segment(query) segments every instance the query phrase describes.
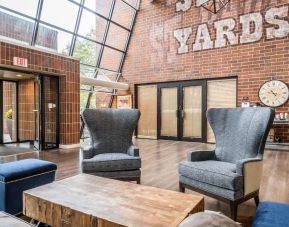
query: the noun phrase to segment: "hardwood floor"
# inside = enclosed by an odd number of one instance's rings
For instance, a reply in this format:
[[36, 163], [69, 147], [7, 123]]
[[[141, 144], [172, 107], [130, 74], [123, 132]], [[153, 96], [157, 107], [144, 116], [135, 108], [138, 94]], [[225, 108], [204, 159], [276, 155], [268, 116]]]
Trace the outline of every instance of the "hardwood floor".
[[[156, 140], [139, 139], [134, 142], [139, 146], [142, 159], [142, 184], [178, 191], [178, 162], [186, 158], [187, 151], [193, 150], [208, 149], [213, 147], [214, 145], [197, 143], [176, 141]], [[263, 176], [261, 185], [260, 198], [261, 201], [278, 201], [280, 202], [289, 203], [289, 152], [285, 152], [266, 150], [264, 157]], [[70, 150], [63, 150], [40, 152], [40, 158], [43, 159], [52, 161], [58, 164], [57, 176], [57, 180], [72, 176], [80, 173], [80, 155], [79, 149], [72, 149]], [[251, 221], [256, 209], [254, 201], [250, 200], [239, 206], [238, 213], [238, 220], [247, 226]], [[212, 198], [206, 197], [205, 200], [205, 209], [219, 211], [229, 215], [229, 206]], [[197, 193], [186, 190], [186, 193]]]

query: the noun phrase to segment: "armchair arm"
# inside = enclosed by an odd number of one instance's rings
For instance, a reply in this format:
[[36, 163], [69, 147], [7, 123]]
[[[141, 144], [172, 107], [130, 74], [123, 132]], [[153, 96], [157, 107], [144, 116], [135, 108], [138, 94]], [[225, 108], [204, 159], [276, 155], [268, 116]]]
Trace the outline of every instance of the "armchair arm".
[[239, 160], [236, 165], [236, 170], [237, 174], [242, 175], [244, 178], [244, 195], [250, 194], [252, 192], [259, 190], [261, 181], [262, 173], [262, 169], [263, 163], [262, 158], [258, 157], [254, 158], [251, 158], [247, 159]]
[[131, 145], [128, 149], [128, 155], [136, 157], [139, 157], [139, 148], [133, 145]]
[[192, 162], [196, 161], [200, 161], [213, 160], [215, 159], [215, 151], [213, 150], [205, 150], [201, 151], [192, 151], [188, 152], [187, 156], [187, 160]]
[[82, 153], [83, 160], [84, 159], [89, 159], [93, 157], [95, 153], [94, 148], [91, 146], [87, 146], [81, 149]]

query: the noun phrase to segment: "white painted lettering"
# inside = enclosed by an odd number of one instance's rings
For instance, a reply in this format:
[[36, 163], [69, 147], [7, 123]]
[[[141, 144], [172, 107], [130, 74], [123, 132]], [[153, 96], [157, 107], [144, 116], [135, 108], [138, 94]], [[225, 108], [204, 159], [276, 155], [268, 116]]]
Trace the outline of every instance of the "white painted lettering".
[[[263, 32], [263, 19], [261, 14], [259, 13], [253, 13], [249, 14], [240, 16], [240, 22], [242, 25], [242, 34], [240, 37], [240, 42], [241, 44], [250, 43], [258, 41], [262, 38]], [[251, 26], [252, 22], [254, 25], [254, 31], [251, 31]]]
[[192, 0], [178, 0], [178, 2], [176, 4], [176, 12], [182, 11], [186, 11], [190, 9], [192, 5]]
[[178, 54], [188, 53], [187, 52], [189, 51], [189, 47], [188, 46], [187, 41], [192, 33], [192, 27], [185, 27], [187, 28], [179, 29], [174, 31], [174, 37], [176, 38], [180, 45], [178, 49]]
[[207, 24], [202, 24], [198, 26], [196, 36], [195, 43], [193, 45], [193, 51], [197, 51], [202, 50], [209, 49], [213, 48], [213, 41], [211, 39], [209, 31]]
[[[276, 8], [272, 8], [267, 11], [265, 15], [265, 21], [270, 24], [275, 25], [274, 27], [267, 28], [266, 31], [266, 35], [267, 39], [280, 38], [282, 38], [288, 36], [289, 32], [289, 25], [288, 21], [282, 20], [279, 18], [288, 18], [288, 6], [284, 6], [282, 7]], [[278, 26], [278, 28], [275, 27]]]
[[238, 37], [234, 32], [235, 26], [236, 24], [234, 19], [230, 18], [229, 19], [219, 20], [221, 21], [216, 21], [214, 24], [214, 26], [216, 30], [216, 34], [215, 47], [217, 48], [221, 47], [225, 47], [227, 45], [227, 41], [230, 45], [234, 45], [238, 44]]

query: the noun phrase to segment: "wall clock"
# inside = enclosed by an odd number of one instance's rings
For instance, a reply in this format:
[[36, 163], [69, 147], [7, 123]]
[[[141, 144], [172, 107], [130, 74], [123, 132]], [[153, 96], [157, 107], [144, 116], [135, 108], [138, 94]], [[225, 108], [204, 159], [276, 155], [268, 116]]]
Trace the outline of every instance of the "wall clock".
[[266, 82], [260, 87], [259, 92], [259, 97], [262, 103], [270, 107], [278, 107], [282, 105], [288, 101], [289, 95], [289, 90], [287, 84], [282, 81], [278, 80], [271, 80]]

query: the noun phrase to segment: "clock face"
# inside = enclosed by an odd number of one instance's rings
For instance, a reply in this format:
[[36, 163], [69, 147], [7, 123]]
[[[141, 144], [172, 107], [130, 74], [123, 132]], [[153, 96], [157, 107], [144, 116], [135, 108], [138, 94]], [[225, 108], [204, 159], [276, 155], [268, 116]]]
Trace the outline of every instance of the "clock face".
[[283, 105], [288, 100], [289, 96], [289, 90], [287, 84], [284, 83], [284, 82], [277, 80], [272, 80], [264, 83], [261, 87], [259, 91], [259, 97], [262, 103], [268, 106], [273, 107], [277, 107]]

